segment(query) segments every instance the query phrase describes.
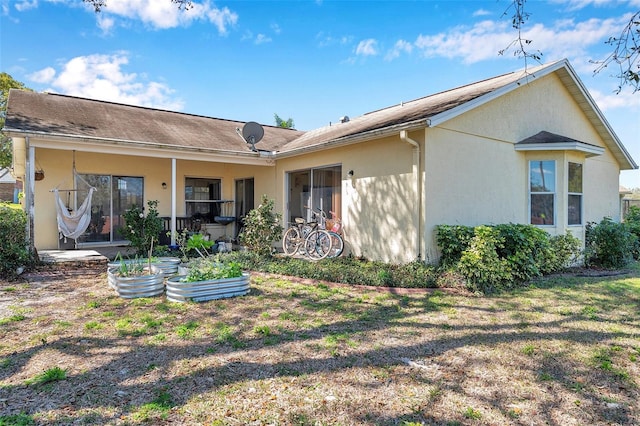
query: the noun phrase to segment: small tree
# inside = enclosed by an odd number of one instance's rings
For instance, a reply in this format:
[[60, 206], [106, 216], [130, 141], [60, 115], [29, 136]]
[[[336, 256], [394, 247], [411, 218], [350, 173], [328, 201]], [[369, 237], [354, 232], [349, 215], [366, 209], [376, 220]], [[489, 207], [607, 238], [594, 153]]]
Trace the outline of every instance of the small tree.
[[294, 122], [292, 118], [287, 119], [286, 121], [281, 118], [278, 114], [274, 114], [274, 118], [276, 126], [283, 128], [292, 129], [295, 127]]
[[283, 230], [280, 221], [281, 217], [278, 213], [274, 213], [274, 201], [269, 199], [263, 194], [261, 203], [258, 207], [250, 211], [245, 218], [244, 223], [244, 230], [239, 236], [241, 243], [251, 250], [262, 256], [270, 256], [272, 253], [272, 243], [281, 239]]
[[157, 209], [158, 200], [150, 200], [148, 203], [148, 211], [145, 217], [144, 211], [138, 206], [134, 206], [124, 214], [125, 228], [121, 230], [122, 236], [131, 242], [131, 246], [135, 248], [138, 255], [148, 255], [154, 246], [153, 242], [158, 240], [163, 227], [162, 220], [159, 216]]

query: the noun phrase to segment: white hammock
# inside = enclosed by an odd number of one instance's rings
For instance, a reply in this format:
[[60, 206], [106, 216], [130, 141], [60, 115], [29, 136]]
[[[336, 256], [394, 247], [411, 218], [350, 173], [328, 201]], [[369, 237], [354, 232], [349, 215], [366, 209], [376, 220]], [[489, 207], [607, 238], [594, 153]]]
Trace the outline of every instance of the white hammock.
[[60, 198], [58, 189], [54, 189], [55, 200], [57, 215], [57, 222], [59, 232], [66, 237], [76, 239], [85, 232], [89, 225], [91, 220], [91, 201], [93, 193], [97, 188], [91, 187], [86, 198], [77, 210], [72, 213], [69, 212], [65, 204]]

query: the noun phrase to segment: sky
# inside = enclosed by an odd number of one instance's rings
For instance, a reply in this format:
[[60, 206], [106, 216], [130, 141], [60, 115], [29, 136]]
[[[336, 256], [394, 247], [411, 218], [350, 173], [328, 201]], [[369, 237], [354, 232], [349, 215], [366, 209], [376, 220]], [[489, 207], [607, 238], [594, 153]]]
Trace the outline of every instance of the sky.
[[[500, 54], [518, 36], [511, 24], [510, 0], [334, 1], [327, 0], [303, 1], [228, 1], [194, 0], [192, 9], [181, 11], [169, 0], [107, 0], [100, 14], [81, 0], [0, 0], [0, 69], [32, 89], [234, 120], [274, 125], [274, 113], [285, 120], [292, 118], [298, 130], [311, 130], [337, 121], [344, 116], [354, 116], [537, 64], [517, 57], [512, 49]], [[533, 40], [528, 50], [541, 52], [543, 64], [567, 57], [635, 162], [640, 164], [640, 94], [627, 87], [617, 94], [618, 83], [613, 69], [594, 74], [595, 61], [604, 59], [613, 49], [604, 42], [619, 34], [633, 12], [640, 10], [640, 0], [529, 0], [526, 5], [529, 18], [523, 28], [523, 37]], [[621, 184], [629, 188], [640, 188], [640, 170], [621, 172]]]

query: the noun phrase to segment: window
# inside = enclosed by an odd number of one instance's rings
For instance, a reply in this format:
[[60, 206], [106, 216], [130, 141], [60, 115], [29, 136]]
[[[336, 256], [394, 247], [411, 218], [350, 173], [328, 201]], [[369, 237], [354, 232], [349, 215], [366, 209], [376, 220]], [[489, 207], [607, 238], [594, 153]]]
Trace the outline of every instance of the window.
[[248, 179], [237, 179], [235, 182], [235, 218], [243, 218], [250, 210], [254, 209], [254, 178]]
[[288, 173], [289, 192], [288, 205], [289, 221], [293, 222], [296, 217], [303, 217], [311, 221], [311, 215], [306, 207], [311, 207], [317, 210], [323, 210], [330, 217], [330, 211], [334, 211], [339, 216], [341, 216], [341, 166], [330, 166], [321, 168], [309, 169]]
[[201, 218], [204, 223], [210, 223], [214, 222], [214, 217], [220, 215], [221, 203], [221, 179], [191, 178], [185, 178], [185, 191], [186, 213], [187, 217], [194, 217]]
[[570, 163], [568, 165], [568, 225], [582, 225], [582, 185], [583, 165], [578, 163]]
[[530, 223], [536, 225], [554, 225], [555, 217], [555, 198], [556, 184], [555, 161], [530, 161], [529, 165], [530, 171]]

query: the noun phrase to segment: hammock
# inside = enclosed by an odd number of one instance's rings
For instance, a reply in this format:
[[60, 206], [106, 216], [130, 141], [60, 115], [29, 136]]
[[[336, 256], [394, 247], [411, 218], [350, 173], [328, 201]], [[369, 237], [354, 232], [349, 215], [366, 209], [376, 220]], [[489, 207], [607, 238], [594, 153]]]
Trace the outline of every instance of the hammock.
[[57, 216], [58, 231], [66, 237], [76, 239], [85, 232], [89, 225], [91, 220], [91, 201], [93, 193], [97, 188], [91, 187], [86, 198], [79, 208], [72, 213], [69, 212], [64, 202], [60, 198], [58, 189], [54, 189], [55, 201]]

